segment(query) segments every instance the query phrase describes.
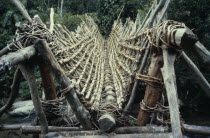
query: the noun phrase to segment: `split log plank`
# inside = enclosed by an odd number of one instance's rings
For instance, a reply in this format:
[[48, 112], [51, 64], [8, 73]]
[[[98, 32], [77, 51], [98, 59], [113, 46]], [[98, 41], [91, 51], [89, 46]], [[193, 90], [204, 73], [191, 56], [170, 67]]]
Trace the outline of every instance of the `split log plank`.
[[[65, 89], [72, 85], [72, 83], [68, 77], [67, 77], [57, 61], [54, 56], [47, 44], [46, 40], [38, 40], [35, 42], [35, 46], [41, 56], [46, 64], [50, 66], [55, 77], [60, 84], [62, 89]], [[65, 96], [67, 100], [75, 114], [78, 120], [82, 125], [84, 128], [85, 129], [93, 129], [92, 124], [90, 120], [90, 115], [86, 108], [84, 107], [78, 98], [76, 92], [75, 88], [73, 88], [66, 92]]]
[[169, 105], [170, 117], [172, 130], [174, 138], [181, 138], [182, 136], [182, 134], [180, 124], [179, 108], [178, 101], [177, 90], [175, 74], [174, 67], [174, 63], [176, 58], [176, 54], [171, 52], [170, 54], [168, 50], [169, 49], [163, 49], [163, 55], [164, 65], [162, 69], [161, 69], [164, 81], [164, 83], [166, 90]]
[[10, 53], [7, 55], [2, 56], [0, 59], [0, 74], [2, 74], [7, 70], [9, 70], [16, 65], [24, 61], [27, 61], [36, 54], [36, 51], [34, 47], [32, 46], [30, 46], [19, 50], [15, 52]]
[[[154, 86], [147, 84], [145, 92], [145, 95], [143, 100], [146, 105], [150, 107], [155, 107], [155, 106], [160, 99], [161, 91], [160, 93], [160, 88], [158, 88]], [[161, 71], [162, 70], [160, 70], [163, 65], [163, 58], [161, 54], [153, 53], [151, 60], [150, 66], [148, 71], [148, 75], [152, 77], [155, 77], [161, 80], [162, 80]], [[138, 121], [138, 125], [142, 126], [146, 125], [149, 121], [151, 113], [140, 109], [137, 119]]]
[[13, 82], [10, 89], [11, 89], [10, 95], [8, 100], [6, 104], [0, 109], [0, 118], [3, 114], [4, 113], [10, 109], [15, 101], [16, 97], [17, 98], [19, 90], [20, 83], [21, 77], [22, 79], [22, 74], [19, 68], [17, 68], [14, 75], [13, 80]]
[[27, 81], [29, 85], [31, 97], [33, 102], [37, 117], [40, 119], [41, 129], [42, 129], [41, 132], [43, 138], [45, 133], [46, 135], [48, 132], [48, 123], [45, 115], [42, 108], [38, 93], [38, 88], [37, 88], [35, 76], [33, 72], [33, 68], [29, 67], [28, 65], [20, 64], [19, 67], [23, 75]]

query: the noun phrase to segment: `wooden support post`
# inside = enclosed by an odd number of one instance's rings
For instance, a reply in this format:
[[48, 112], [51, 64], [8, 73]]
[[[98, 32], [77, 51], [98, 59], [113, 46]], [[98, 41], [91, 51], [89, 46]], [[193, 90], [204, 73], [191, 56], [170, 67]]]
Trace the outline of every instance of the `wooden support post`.
[[186, 52], [182, 52], [181, 57], [183, 60], [185, 64], [189, 71], [190, 70], [192, 72], [192, 76], [193, 78], [201, 88], [202, 90], [203, 88], [203, 90], [210, 99], [210, 86], [208, 82], [202, 74], [197, 67], [190, 59], [185, 53]]
[[[129, 113], [129, 110], [134, 101], [134, 100], [136, 96], [136, 90], [139, 83], [139, 80], [135, 80], [132, 90], [131, 95], [127, 104], [123, 111], [124, 116], [125, 115]], [[146, 50], [142, 59], [142, 61], [139, 67], [138, 73], [140, 74], [142, 73], [149, 55], [149, 51], [148, 46], [147, 47], [148, 42], [145, 42], [144, 44], [147, 49]]]
[[198, 43], [197, 41], [193, 47], [194, 51], [196, 54], [201, 60], [204, 65], [206, 65], [207, 68], [208, 69], [206, 70], [210, 72], [210, 53], [198, 40]]
[[19, 68], [17, 68], [14, 75], [13, 80], [13, 82], [11, 86], [11, 92], [9, 98], [7, 102], [0, 110], [0, 118], [3, 114], [4, 113], [11, 108], [14, 102], [18, 95], [20, 83], [21, 77], [22, 79], [22, 74]]
[[41, 132], [43, 138], [44, 136], [44, 135], [48, 133], [48, 123], [45, 115], [42, 108], [38, 93], [38, 89], [36, 83], [35, 77], [33, 72], [33, 68], [31, 68], [27, 65], [22, 64], [20, 65], [19, 66], [21, 71], [23, 75], [26, 79], [29, 85], [31, 97], [33, 102], [34, 106], [37, 116], [40, 120], [41, 128], [42, 129]]
[[182, 134], [180, 124], [179, 108], [178, 101], [177, 90], [175, 74], [174, 67], [174, 63], [176, 58], [176, 54], [172, 52], [170, 54], [168, 50], [169, 49], [163, 49], [163, 53], [164, 65], [162, 69], [161, 69], [164, 81], [164, 84], [166, 89], [169, 106], [170, 116], [172, 130], [174, 138], [181, 138], [182, 136]]
[[52, 69], [48, 68], [50, 67], [42, 63], [40, 64], [39, 65], [40, 71], [42, 80], [42, 84], [44, 91], [45, 95], [45, 99], [48, 100], [55, 100], [57, 98], [56, 93], [56, 91], [54, 81], [51, 70]]
[[[46, 64], [50, 66], [55, 77], [60, 84], [62, 88], [62, 89], [66, 89], [73, 85], [72, 84], [72, 83], [68, 77], [67, 77], [52, 53], [46, 41], [47, 40], [37, 40], [37, 43], [36, 41], [35, 46], [45, 63]], [[90, 115], [86, 108], [84, 107], [78, 98], [76, 92], [75, 88], [71, 88], [65, 92], [65, 96], [76, 116], [78, 120], [84, 128], [85, 129], [91, 129], [93, 128], [92, 124], [90, 120]]]
[[32, 20], [24, 6], [19, 0], [12, 0], [12, 2], [18, 9], [26, 19], [30, 22], [32, 22]]
[[[150, 107], [154, 107], [160, 99], [160, 94], [161, 96], [160, 90], [161, 89], [154, 86], [148, 84], [146, 87], [145, 95], [143, 100], [146, 105]], [[152, 57], [148, 73], [149, 76], [159, 78], [157, 79], [162, 79], [161, 75], [161, 71], [160, 69], [163, 65], [163, 58], [161, 54], [157, 54], [155, 52], [152, 56]], [[140, 110], [139, 114], [137, 120], [138, 118], [138, 123], [141, 127], [142, 126], [147, 124], [150, 118], [151, 113], [143, 110]]]

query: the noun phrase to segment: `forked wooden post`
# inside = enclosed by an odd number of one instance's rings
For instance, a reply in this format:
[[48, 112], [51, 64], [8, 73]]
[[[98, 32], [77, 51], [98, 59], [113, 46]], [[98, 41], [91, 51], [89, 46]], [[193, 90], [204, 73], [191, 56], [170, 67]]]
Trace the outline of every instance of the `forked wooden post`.
[[164, 65], [162, 69], [161, 69], [164, 81], [164, 84], [166, 89], [169, 106], [170, 116], [172, 130], [174, 138], [180, 138], [182, 137], [182, 133], [180, 123], [179, 108], [178, 103], [178, 99], [177, 90], [175, 74], [174, 68], [174, 64], [176, 57], [176, 53], [175, 55], [174, 51], [173, 51], [169, 53], [168, 49], [163, 49], [163, 55]]
[[20, 64], [19, 66], [21, 71], [23, 75], [27, 81], [29, 85], [31, 97], [33, 102], [34, 106], [37, 116], [40, 120], [41, 128], [41, 132], [43, 138], [44, 136], [44, 135], [48, 133], [48, 123], [45, 115], [42, 108], [40, 100], [38, 94], [38, 90], [35, 79], [34, 72], [33, 74], [33, 69], [28, 66], [29, 65]]
[[68, 102], [71, 106], [78, 120], [84, 128], [85, 129], [91, 129], [93, 128], [92, 124], [90, 120], [90, 115], [86, 108], [82, 104], [77, 96], [75, 88], [74, 88], [72, 83], [68, 77], [65, 74], [63, 70], [55, 58], [53, 54], [47, 44], [46, 40], [37, 40], [37, 43], [36, 41], [35, 46], [37, 50], [46, 64], [47, 65], [48, 65], [52, 68], [52, 72], [53, 72], [55, 77], [60, 84], [63, 90], [64, 89], [66, 91], [65, 94], [64, 94]]

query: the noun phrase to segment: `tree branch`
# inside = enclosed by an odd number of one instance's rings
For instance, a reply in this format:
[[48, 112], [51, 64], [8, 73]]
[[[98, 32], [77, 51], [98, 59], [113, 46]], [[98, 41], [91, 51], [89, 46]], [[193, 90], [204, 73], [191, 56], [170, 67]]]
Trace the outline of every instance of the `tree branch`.
[[19, 89], [20, 81], [22, 77], [22, 74], [19, 68], [17, 68], [14, 75], [13, 80], [13, 82], [11, 86], [11, 92], [9, 98], [7, 102], [0, 110], [0, 117], [8, 110], [11, 108], [14, 102], [18, 95]]

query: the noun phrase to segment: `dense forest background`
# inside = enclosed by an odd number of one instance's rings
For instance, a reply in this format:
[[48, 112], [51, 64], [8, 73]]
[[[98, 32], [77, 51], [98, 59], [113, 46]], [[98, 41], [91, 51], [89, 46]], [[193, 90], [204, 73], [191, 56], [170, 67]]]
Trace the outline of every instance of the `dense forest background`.
[[[55, 12], [55, 22], [65, 25], [70, 30], [74, 30], [85, 16], [86, 14], [92, 17], [98, 25], [102, 34], [107, 37], [111, 29], [113, 23], [117, 18], [121, 18], [124, 22], [129, 16], [134, 21], [138, 12], [143, 19], [151, 5], [154, 0], [20, 0], [25, 6], [32, 18], [35, 14], [38, 14], [46, 24], [49, 24], [49, 20], [50, 8], [54, 8]], [[168, 15], [168, 19], [183, 22], [196, 34], [207, 49], [210, 49], [210, 0], [172, 0], [172, 1]], [[176, 66], [176, 71], [180, 103], [183, 107], [187, 107], [197, 111], [199, 108], [199, 112], [206, 112], [205, 107], [209, 105], [210, 103], [205, 94], [200, 88], [192, 79], [190, 74], [182, 65], [178, 58]], [[11, 42], [14, 37], [15, 31], [16, 29], [15, 24], [19, 22], [25, 22], [24, 18], [23, 18], [19, 12], [10, 1], [6, 0], [1, 0], [0, 9], [0, 49], [1, 49]], [[11, 71], [7, 73], [0, 77], [0, 107], [8, 97], [10, 90], [9, 88], [12, 82], [12, 77], [15, 71], [11, 70]], [[193, 54], [190, 52], [190, 48], [188, 53], [203, 73], [209, 82], [210, 80], [210, 71], [206, 67], [206, 66], [195, 59]], [[19, 95], [20, 99], [29, 99], [30, 97], [28, 86], [24, 80], [22, 80], [21, 87]], [[39, 76], [39, 72], [37, 71], [36, 75]], [[37, 81], [40, 82], [39, 78]]]

